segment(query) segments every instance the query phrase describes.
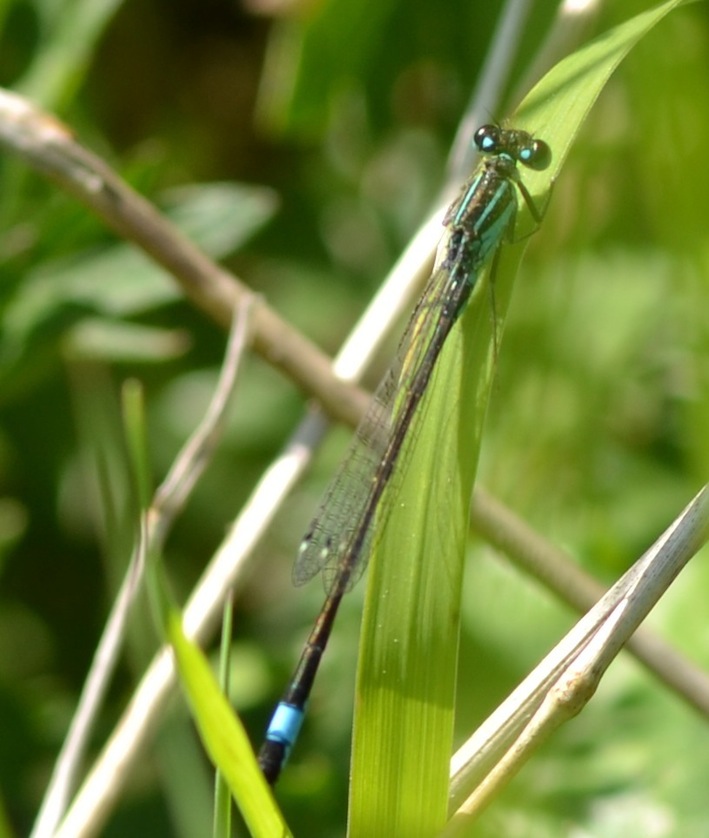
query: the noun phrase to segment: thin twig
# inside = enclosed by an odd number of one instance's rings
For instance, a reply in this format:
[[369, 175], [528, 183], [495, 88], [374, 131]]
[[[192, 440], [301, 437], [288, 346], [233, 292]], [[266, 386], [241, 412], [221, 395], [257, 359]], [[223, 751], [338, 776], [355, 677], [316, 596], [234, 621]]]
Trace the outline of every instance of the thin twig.
[[176, 517], [183, 509], [187, 499], [212, 458], [221, 438], [229, 404], [236, 384], [237, 376], [246, 346], [248, 326], [254, 298], [245, 294], [235, 313], [218, 382], [210, 404], [201, 423], [193, 433], [177, 457], [167, 476], [156, 491], [153, 504], [149, 514], [151, 526], [151, 550], [162, 547], [166, 533], [171, 527]]

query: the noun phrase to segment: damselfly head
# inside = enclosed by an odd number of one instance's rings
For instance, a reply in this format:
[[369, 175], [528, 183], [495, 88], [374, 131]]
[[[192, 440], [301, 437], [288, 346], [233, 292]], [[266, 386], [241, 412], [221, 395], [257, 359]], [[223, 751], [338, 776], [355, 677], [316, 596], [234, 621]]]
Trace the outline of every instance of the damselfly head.
[[536, 139], [526, 131], [511, 129], [505, 129], [495, 124], [488, 124], [481, 127], [475, 132], [474, 143], [481, 153], [493, 155], [506, 155], [514, 160], [536, 171], [542, 171], [550, 165], [552, 155], [550, 147], [543, 141]]

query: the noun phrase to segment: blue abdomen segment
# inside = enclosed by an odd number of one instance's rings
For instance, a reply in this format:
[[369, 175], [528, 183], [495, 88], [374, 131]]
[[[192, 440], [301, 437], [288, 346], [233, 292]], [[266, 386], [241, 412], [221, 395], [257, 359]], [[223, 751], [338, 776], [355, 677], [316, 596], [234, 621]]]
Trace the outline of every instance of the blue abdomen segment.
[[291, 749], [297, 738], [304, 718], [304, 706], [299, 708], [282, 700], [278, 705], [269, 725], [264, 742], [259, 753], [259, 764], [266, 780], [271, 786], [276, 782], [283, 767], [287, 762]]
[[297, 738], [304, 718], [304, 710], [293, 705], [288, 704], [280, 701], [272, 718], [266, 733], [266, 739], [270, 741], [277, 742], [285, 746], [287, 752], [290, 748]]

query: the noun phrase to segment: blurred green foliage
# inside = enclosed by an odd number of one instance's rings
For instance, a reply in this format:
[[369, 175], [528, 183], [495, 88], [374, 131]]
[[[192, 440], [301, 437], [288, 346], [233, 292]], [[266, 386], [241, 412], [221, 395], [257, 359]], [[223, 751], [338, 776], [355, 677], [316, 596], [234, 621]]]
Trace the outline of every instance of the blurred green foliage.
[[[211, 254], [223, 260], [285, 316], [332, 351], [427, 211], [441, 183], [446, 153], [490, 41], [499, 4], [347, 1], [245, 7], [222, 0], [42, 3], [37, 0], [0, 0], [0, 83], [55, 113], [142, 192], [170, 211]], [[709, 9], [701, 2], [674, 12], [623, 64], [593, 111], [555, 190], [543, 228], [532, 242], [517, 287], [500, 354], [481, 467], [482, 482], [602, 578], [610, 582], [647, 546], [704, 481], [709, 470], [709, 352], [708, 283]], [[29, 829], [127, 555], [131, 506], [114, 394], [123, 378], [138, 377], [147, 389], [154, 474], [161, 477], [208, 402], [225, 337], [179, 298], [172, 283], [110, 235], [84, 209], [4, 152], [0, 157], [0, 722], [0, 793], [17, 835]], [[618, 662], [587, 711], [554, 739], [482, 820], [481, 835], [705, 835], [707, 725], [631, 663]], [[323, 484], [342, 451], [343, 432], [337, 432], [261, 547], [256, 571], [238, 602], [235, 701], [257, 743], [323, 593], [317, 584], [295, 592], [288, 574], [294, 549]], [[477, 544], [472, 545], [461, 654], [460, 736], [494, 707], [574, 618]], [[224, 445], [168, 545], [167, 559], [178, 592], [187, 593], [244, 499], [300, 414], [303, 399], [265, 364], [247, 362]], [[347, 756], [360, 591], [348, 598], [313, 700], [310, 721], [278, 792], [295, 834], [342, 834], [345, 824]], [[209, 773], [175, 713], [112, 819], [106, 835], [202, 834], [208, 819]], [[701, 665], [709, 655], [705, 602], [709, 571], [699, 560], [683, 574], [653, 618], [654, 625]], [[138, 635], [110, 697], [95, 746], [122, 708], [153, 641], [147, 627]], [[511, 89], [543, 38], [556, 4], [537, 2], [515, 62]], [[605, 9], [593, 25], [598, 33], [652, 4], [622, 0]], [[114, 510], [96, 509], [94, 486], [100, 472], [114, 492]]]

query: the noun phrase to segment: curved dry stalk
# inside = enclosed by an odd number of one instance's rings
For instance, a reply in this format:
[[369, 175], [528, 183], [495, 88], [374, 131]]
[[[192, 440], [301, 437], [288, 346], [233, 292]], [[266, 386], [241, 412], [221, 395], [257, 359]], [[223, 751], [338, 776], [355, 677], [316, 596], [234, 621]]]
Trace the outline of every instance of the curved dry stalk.
[[481, 726], [453, 757], [451, 764], [451, 807], [458, 809], [445, 834], [454, 835], [459, 827], [469, 826], [471, 816], [477, 816], [533, 753], [559, 725], [578, 713], [591, 698], [608, 666], [686, 564], [709, 539], [709, 486], [705, 486], [657, 540], [560, 642]]
[[[471, 512], [471, 526], [487, 543], [504, 552], [514, 565], [541, 583], [544, 587], [581, 614], [589, 610], [606, 594], [608, 589], [581, 568], [570, 555], [550, 542], [482, 488], [475, 490]], [[705, 718], [709, 720], [709, 675], [649, 629], [642, 627], [627, 641], [627, 650], [654, 676]]]

